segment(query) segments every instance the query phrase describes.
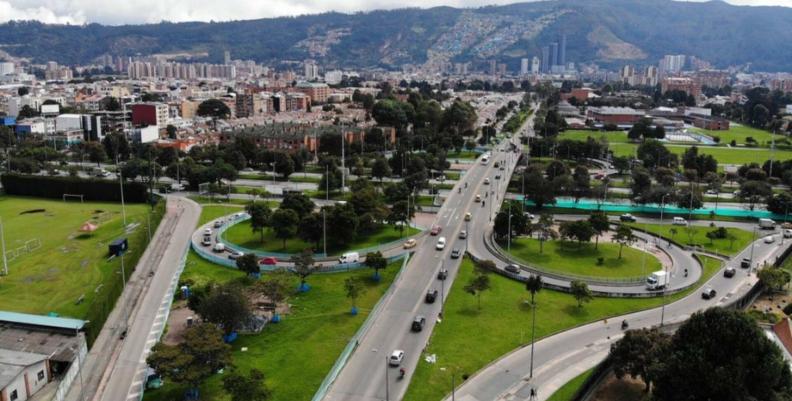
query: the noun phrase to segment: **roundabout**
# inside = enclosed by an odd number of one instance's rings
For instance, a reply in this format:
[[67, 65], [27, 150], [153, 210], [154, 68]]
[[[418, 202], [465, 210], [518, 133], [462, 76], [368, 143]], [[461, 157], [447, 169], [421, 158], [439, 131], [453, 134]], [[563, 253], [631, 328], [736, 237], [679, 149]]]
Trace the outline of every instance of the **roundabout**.
[[[202, 258], [219, 265], [227, 267], [236, 268], [236, 258], [244, 254], [253, 253], [260, 259], [260, 267], [262, 271], [270, 271], [293, 266], [291, 259], [295, 254], [306, 248], [315, 248], [297, 239], [292, 242], [292, 250], [297, 249], [300, 243], [308, 245], [294, 253], [276, 252], [266, 251], [272, 248], [252, 249], [235, 243], [227, 239], [245, 238], [242, 231], [247, 228], [250, 238], [254, 237], [248, 222], [251, 217], [245, 212], [236, 212], [217, 218], [198, 227], [191, 236], [191, 248]], [[389, 242], [380, 243], [364, 248], [350, 248], [361, 243], [352, 242], [347, 250], [342, 249], [327, 255], [323, 253], [315, 253], [313, 257], [322, 272], [346, 271], [357, 268], [365, 267], [365, 255], [370, 252], [381, 252], [386, 259], [391, 262], [404, 256], [410, 250], [404, 249], [403, 245], [409, 238], [421, 243], [427, 232], [415, 227], [410, 227], [410, 231], [404, 229], [405, 237], [397, 239], [390, 238]], [[355, 252], [359, 255], [358, 262], [340, 263], [338, 255]], [[398, 231], [389, 226], [382, 225], [389, 231], [375, 239], [388, 238], [388, 233], [398, 235]], [[281, 240], [275, 239], [267, 242], [277, 248], [283, 249]], [[332, 233], [328, 227], [328, 241]]]

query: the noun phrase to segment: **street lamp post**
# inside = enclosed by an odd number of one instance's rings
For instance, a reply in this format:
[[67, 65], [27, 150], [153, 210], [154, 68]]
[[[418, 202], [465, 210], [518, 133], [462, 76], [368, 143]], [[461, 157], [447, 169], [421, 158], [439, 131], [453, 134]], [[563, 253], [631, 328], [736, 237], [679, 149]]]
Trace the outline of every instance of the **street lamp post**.
[[327, 249], [326, 244], [327, 246], [326, 237], [326, 209], [322, 207], [323, 227], [323, 252], [327, 257]]
[[509, 213], [508, 220], [508, 244], [507, 249], [508, 247], [508, 251], [510, 254], [511, 238], [512, 233], [511, 230], [511, 202], [509, 202], [509, 206], [508, 213]]
[[532, 322], [531, 345], [530, 368], [529, 378], [533, 377], [534, 354], [535, 342], [535, 330], [536, 308], [536, 303], [532, 301]]
[[753, 269], [753, 265], [754, 251], [756, 239], [756, 227], [754, 227], [752, 233], [752, 238], [750, 256], [750, 264], [748, 272], [748, 276], [751, 276], [751, 272]]
[[385, 401], [389, 401], [389, 380], [388, 376], [389, 362], [388, 356], [386, 354], [385, 359]]

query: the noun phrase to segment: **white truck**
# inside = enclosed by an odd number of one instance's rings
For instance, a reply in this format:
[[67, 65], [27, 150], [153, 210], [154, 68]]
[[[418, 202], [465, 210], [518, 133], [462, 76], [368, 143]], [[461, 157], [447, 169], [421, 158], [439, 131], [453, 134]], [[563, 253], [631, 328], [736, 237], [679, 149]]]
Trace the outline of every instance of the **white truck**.
[[669, 276], [667, 272], [663, 271], [656, 271], [647, 276], [646, 281], [646, 286], [647, 290], [657, 290], [665, 288], [668, 284], [669, 280]]
[[762, 229], [774, 229], [776, 224], [773, 220], [765, 218], [760, 218], [758, 224], [759, 222], [759, 227]]

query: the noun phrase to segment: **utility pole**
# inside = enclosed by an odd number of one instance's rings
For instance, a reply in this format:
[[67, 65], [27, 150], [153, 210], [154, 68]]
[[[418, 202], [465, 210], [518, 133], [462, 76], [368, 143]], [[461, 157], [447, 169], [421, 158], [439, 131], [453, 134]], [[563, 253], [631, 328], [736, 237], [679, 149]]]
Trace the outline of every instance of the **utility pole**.
[[345, 145], [345, 135], [344, 126], [342, 123], [341, 128], [341, 158], [342, 178], [341, 193], [344, 194], [345, 186]]
[[4, 236], [4, 226], [3, 226], [1, 218], [0, 219], [0, 243], [2, 243], [2, 253], [3, 263], [4, 275], [8, 276], [8, 268]]
[[329, 164], [326, 164], [326, 172], [325, 176], [326, 184], [326, 201], [329, 201], [329, 183], [330, 179], [329, 174]]
[[322, 210], [323, 222], [323, 251], [325, 255], [326, 257], [327, 255], [327, 249], [326, 244], [327, 246], [326, 239], [326, 210], [323, 206]]
[[531, 345], [530, 368], [529, 378], [533, 377], [534, 354], [535, 342], [535, 329], [536, 307], [536, 303], [532, 302], [532, 322]]
[[756, 227], [754, 227], [752, 233], [752, 239], [750, 255], [750, 264], [748, 272], [748, 276], [750, 276], [753, 269], [754, 251], [756, 239]]
[[389, 381], [388, 377], [389, 361], [387, 354], [385, 357], [385, 401], [389, 401]]
[[122, 213], [124, 228], [126, 229], [127, 224], [126, 217], [124, 200], [123, 179], [121, 167], [119, 163], [118, 156], [118, 152], [116, 152], [116, 168], [119, 180], [120, 188], [120, 194], [122, 209]]
[[510, 254], [511, 241], [511, 237], [512, 233], [511, 228], [511, 206], [512, 202], [509, 202], [509, 206], [508, 213], [509, 213], [508, 220], [508, 251]]

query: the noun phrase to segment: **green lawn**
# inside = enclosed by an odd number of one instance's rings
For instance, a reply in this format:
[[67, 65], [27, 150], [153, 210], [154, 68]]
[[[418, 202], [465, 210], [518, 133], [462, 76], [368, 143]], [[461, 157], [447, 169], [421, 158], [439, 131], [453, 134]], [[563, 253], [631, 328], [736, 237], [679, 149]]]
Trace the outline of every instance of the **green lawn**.
[[[645, 257], [643, 252], [627, 246], [623, 248], [622, 259], [618, 258], [619, 244], [601, 242], [596, 250], [593, 243], [579, 245], [575, 242], [561, 241], [545, 241], [543, 253], [540, 253], [540, 243], [538, 239], [522, 237], [512, 240], [511, 253], [517, 259], [548, 271], [584, 276], [614, 278], [623, 278], [643, 276], [650, 272], [662, 269], [659, 260], [652, 255], [647, 253]], [[604, 263], [600, 266], [596, 265], [599, 257], [604, 258]], [[502, 242], [501, 247], [506, 250], [506, 243]], [[645, 258], [645, 267], [641, 264]]]
[[[764, 148], [736, 148], [708, 146], [699, 146], [699, 154], [709, 154], [716, 158], [719, 164], [744, 164], [754, 162], [762, 163], [770, 159], [771, 153], [770, 149]], [[615, 156], [634, 156], [638, 145], [630, 143], [609, 143], [609, 149], [613, 152]], [[792, 151], [775, 149], [775, 160], [783, 160], [792, 159]], [[692, 145], [665, 145], [673, 153], [680, 155]]]
[[[126, 204], [126, 223], [137, 225], [132, 232], [124, 234], [121, 204], [54, 200], [23, 197], [1, 196], [0, 201], [0, 215], [2, 219], [7, 252], [14, 252], [25, 245], [26, 241], [39, 240], [41, 245], [38, 249], [9, 260], [9, 275], [0, 278], [0, 309], [35, 314], [54, 312], [60, 315], [89, 320], [88, 336], [91, 341], [98, 332], [121, 290], [120, 257], [108, 261], [108, 243], [123, 236], [129, 239], [129, 250], [124, 259], [127, 275], [131, 274], [148, 241], [147, 215], [151, 209], [143, 204]], [[161, 203], [150, 218], [151, 232], [155, 231], [164, 208]], [[91, 234], [82, 233], [78, 230], [82, 224], [90, 221], [98, 224], [99, 228]], [[83, 296], [82, 302], [76, 302]]]
[[[405, 401], [437, 401], [450, 392], [451, 372], [456, 372], [457, 384], [461, 375], [471, 375], [511, 350], [530, 343], [531, 315], [529, 306], [524, 302], [530, 298], [522, 283], [494, 274], [490, 275], [492, 289], [483, 293], [481, 303], [482, 309], [478, 311], [475, 297], [464, 291], [463, 286], [473, 277], [473, 266], [469, 259], [465, 259], [447, 299], [443, 321], [435, 327], [425, 354], [437, 355], [437, 364], [427, 363], [421, 358], [405, 397]], [[635, 299], [595, 297], [593, 301], [579, 308], [570, 294], [544, 289], [537, 296], [537, 318], [536, 335], [539, 339], [575, 326], [609, 317], [660, 306], [664, 300], [660, 297]], [[707, 279], [720, 269], [721, 265], [717, 260], [705, 258], [705, 271], [700, 283]], [[667, 302], [678, 300], [696, 289], [691, 289], [684, 292], [667, 297]]]
[[[691, 225], [687, 226], [678, 226], [654, 224], [629, 224], [634, 227], [645, 230], [661, 237], [667, 238], [686, 245], [697, 245], [707, 250], [716, 252], [727, 255], [734, 255], [738, 253], [750, 243], [754, 233], [742, 229], [727, 227], [727, 231], [735, 236], [733, 243], [727, 239], [716, 239], [711, 241], [706, 236], [707, 232], [713, 231], [715, 227], [695, 226]], [[670, 234], [672, 228], [677, 230], [675, 235]]]
[[576, 130], [568, 130], [563, 132], [559, 133], [558, 138], [559, 140], [566, 139], [581, 141], [586, 141], [589, 136], [595, 139], [605, 138], [610, 143], [624, 143], [628, 142], [627, 132], [621, 131], [598, 131]]
[[692, 128], [693, 131], [697, 131], [709, 136], [716, 136], [720, 137], [720, 144], [724, 145], [729, 144], [732, 140], [741, 145], [746, 144], [745, 138], [752, 137], [762, 146], [769, 146], [774, 136], [776, 141], [786, 139], [786, 137], [782, 135], [773, 135], [771, 132], [754, 128], [747, 126], [738, 124], [731, 122], [729, 131], [715, 131], [696, 128]]
[[592, 375], [594, 369], [589, 369], [571, 380], [565, 384], [552, 394], [548, 401], [572, 401], [572, 398], [587, 379]]
[[[251, 249], [255, 249], [267, 252], [288, 253], [298, 253], [307, 248], [317, 248], [315, 251], [320, 252], [316, 244], [307, 243], [299, 238], [289, 238], [284, 249], [283, 241], [274, 237], [273, 231], [269, 228], [265, 230], [264, 240], [262, 244], [259, 234], [251, 231], [249, 220], [235, 225], [227, 230], [224, 234], [225, 241]], [[328, 226], [328, 254], [333, 255], [340, 254], [348, 250], [359, 250], [391, 242], [418, 233], [419, 229], [411, 228], [405, 229], [401, 236], [399, 230], [390, 225], [383, 225], [379, 230], [369, 234], [362, 235], [347, 246], [337, 245], [332, 239], [332, 228]]]
[[[346, 273], [318, 274], [307, 278], [312, 290], [305, 293], [292, 292], [288, 300], [291, 310], [280, 323], [267, 325], [262, 333], [254, 335], [242, 335], [233, 345], [232, 361], [235, 366], [245, 372], [255, 368], [263, 372], [266, 384], [272, 392], [272, 401], [310, 400], [351, 337], [365, 320], [372, 308], [388, 288], [401, 266], [400, 261], [381, 271], [381, 283], [374, 283], [370, 278], [373, 272], [366, 270]], [[191, 254], [181, 280], [190, 280], [196, 283], [205, 283], [211, 280], [220, 282], [238, 279], [243, 276], [237, 271], [201, 261], [199, 257]], [[357, 301], [359, 313], [356, 317], [349, 314], [351, 304], [345, 295], [343, 283], [349, 277], [358, 277], [366, 283], [366, 290]], [[181, 400], [185, 387], [168, 383], [160, 389], [146, 391], [144, 400], [166, 401]], [[217, 375], [201, 386], [201, 400], [227, 401], [231, 399], [222, 391], [222, 375]], [[296, 276], [291, 284], [295, 290], [299, 283]], [[242, 347], [247, 347], [247, 351], [241, 352]]]

